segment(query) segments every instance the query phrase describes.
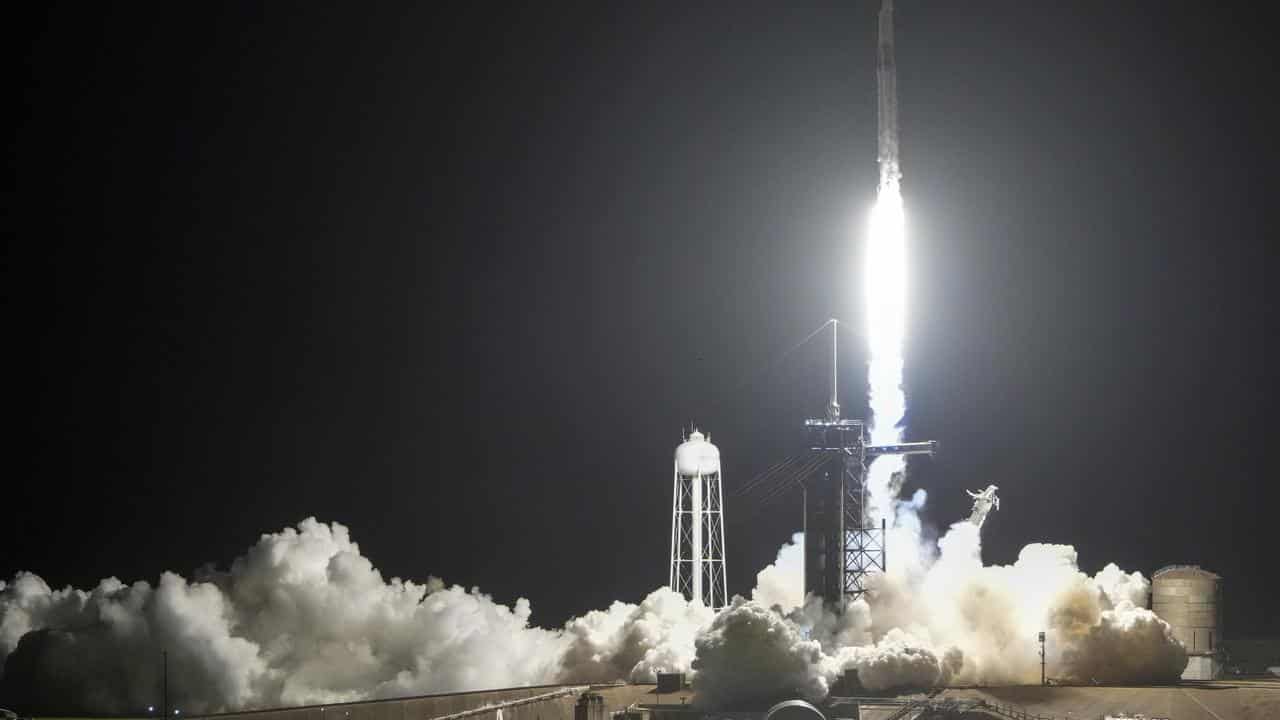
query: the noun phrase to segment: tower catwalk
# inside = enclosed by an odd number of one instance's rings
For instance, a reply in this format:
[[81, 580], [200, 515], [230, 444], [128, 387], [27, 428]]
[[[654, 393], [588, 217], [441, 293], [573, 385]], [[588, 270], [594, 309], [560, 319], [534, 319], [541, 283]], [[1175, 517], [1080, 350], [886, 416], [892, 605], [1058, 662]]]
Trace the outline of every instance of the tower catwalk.
[[695, 428], [676, 449], [674, 463], [673, 498], [669, 587], [691, 600], [699, 600], [709, 609], [718, 610], [726, 606], [728, 601], [725, 567], [725, 549], [720, 458], [718, 448]]
[[899, 161], [897, 109], [896, 74], [893, 16], [893, 0], [884, 0], [879, 14], [877, 75], [878, 89], [878, 160], [880, 168], [880, 188], [897, 187], [901, 177]]

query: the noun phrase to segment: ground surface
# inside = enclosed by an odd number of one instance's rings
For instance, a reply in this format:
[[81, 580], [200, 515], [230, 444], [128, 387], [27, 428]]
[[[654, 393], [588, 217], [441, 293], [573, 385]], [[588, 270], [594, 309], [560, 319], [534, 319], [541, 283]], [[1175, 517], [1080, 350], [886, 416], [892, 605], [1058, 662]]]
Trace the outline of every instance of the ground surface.
[[[1176, 686], [1116, 687], [1031, 686], [988, 688], [954, 688], [941, 691], [935, 698], [972, 698], [1014, 707], [1062, 720], [1098, 720], [1109, 714], [1142, 714], [1149, 718], [1168, 718], [1172, 720], [1280, 720], [1280, 678], [1259, 677], [1197, 683], [1185, 682]], [[452, 694], [329, 706], [330, 710], [343, 712], [332, 720], [421, 720], [552, 690], [554, 686]], [[653, 685], [596, 686], [595, 690], [605, 698], [605, 715], [633, 704], [656, 706], [651, 717], [661, 720], [685, 719], [692, 693], [688, 690], [669, 695], [657, 696]], [[504, 720], [570, 720], [573, 716], [573, 696], [505, 710]], [[328, 720], [319, 706], [220, 715], [218, 720], [236, 720], [240, 715], [249, 720]], [[762, 716], [761, 710], [718, 714], [728, 717], [755, 718]], [[40, 720], [73, 720], [44, 717]]]
[[1280, 720], [1280, 678], [1251, 678], [1235, 680], [1192, 683], [1187, 682], [1174, 686], [1134, 687], [1025, 687], [962, 689], [946, 689], [938, 697], [982, 698], [991, 702], [1016, 705], [1030, 712], [1061, 718], [1093, 720], [1111, 714], [1142, 714], [1150, 718], [1169, 718], [1173, 720]]

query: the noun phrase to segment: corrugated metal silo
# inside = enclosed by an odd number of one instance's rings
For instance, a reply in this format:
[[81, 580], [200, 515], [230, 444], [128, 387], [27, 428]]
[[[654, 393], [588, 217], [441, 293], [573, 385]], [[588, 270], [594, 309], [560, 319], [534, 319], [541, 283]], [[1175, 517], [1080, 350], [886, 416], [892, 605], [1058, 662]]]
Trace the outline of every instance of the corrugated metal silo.
[[1170, 565], [1155, 572], [1152, 584], [1152, 610], [1171, 625], [1175, 636], [1186, 648], [1189, 656], [1183, 679], [1213, 679], [1219, 675], [1220, 667], [1217, 659], [1222, 638], [1222, 577], [1194, 565]]

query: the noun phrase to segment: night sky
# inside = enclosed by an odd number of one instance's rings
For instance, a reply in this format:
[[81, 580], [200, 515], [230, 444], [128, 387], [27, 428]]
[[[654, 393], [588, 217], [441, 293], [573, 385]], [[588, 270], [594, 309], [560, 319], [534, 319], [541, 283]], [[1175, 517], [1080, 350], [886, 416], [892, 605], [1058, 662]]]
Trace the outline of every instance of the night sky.
[[[841, 378], [846, 416], [866, 412], [858, 256], [876, 184], [875, 1], [862, 2], [543, 6], [514, 10], [475, 4], [448, 16], [415, 4], [48, 5], [6, 23], [11, 95], [4, 276], [9, 425], [0, 576], [31, 569], [54, 585], [90, 586], [109, 574], [129, 581], [229, 562], [259, 537], [310, 516], [345, 524], [384, 575], [478, 586], [504, 603], [528, 596], [537, 622], [549, 626], [617, 599], [636, 601], [667, 580], [672, 454], [683, 426], [696, 421], [722, 449], [727, 490], [800, 450], [802, 418], [823, 411], [828, 348], [818, 340], [778, 359], [830, 316], [846, 320]], [[1026, 542], [1073, 543], [1088, 573], [1110, 562], [1148, 574], [1167, 563], [1198, 563], [1224, 575], [1228, 634], [1280, 634], [1276, 548], [1280, 359], [1277, 49], [1265, 9], [1209, 3], [903, 2], [897, 12], [902, 153], [911, 269], [907, 439], [938, 439], [942, 455], [912, 463], [911, 484], [930, 491], [926, 517], [939, 529], [968, 514], [967, 489], [999, 484], [1003, 504], [984, 527], [986, 561], [1009, 563]], [[798, 494], [768, 508], [727, 500], [730, 592], [744, 593], [801, 521]]]

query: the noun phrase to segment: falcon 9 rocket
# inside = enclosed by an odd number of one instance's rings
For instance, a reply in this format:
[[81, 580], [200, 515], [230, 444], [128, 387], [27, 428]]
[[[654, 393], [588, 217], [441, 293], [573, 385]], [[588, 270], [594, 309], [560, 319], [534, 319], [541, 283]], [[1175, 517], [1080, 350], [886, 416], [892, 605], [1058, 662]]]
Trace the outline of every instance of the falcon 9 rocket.
[[879, 15], [878, 32], [879, 38], [877, 71], [879, 110], [878, 159], [880, 170], [880, 189], [898, 185], [901, 176], [899, 163], [896, 80], [893, 17], [893, 0], [884, 0]]

